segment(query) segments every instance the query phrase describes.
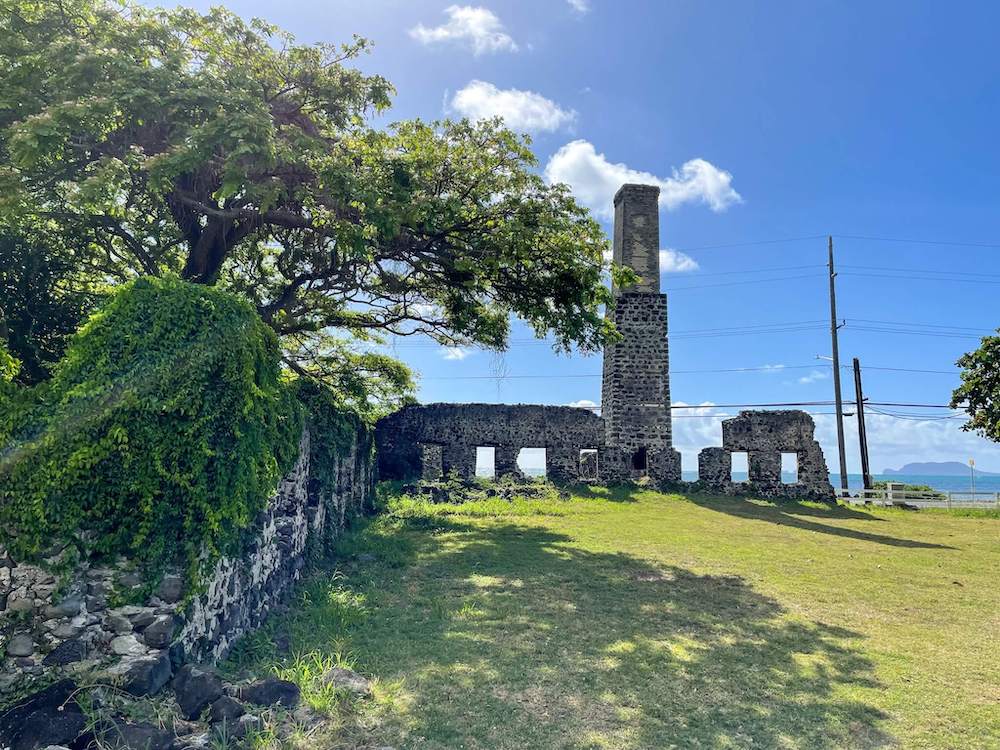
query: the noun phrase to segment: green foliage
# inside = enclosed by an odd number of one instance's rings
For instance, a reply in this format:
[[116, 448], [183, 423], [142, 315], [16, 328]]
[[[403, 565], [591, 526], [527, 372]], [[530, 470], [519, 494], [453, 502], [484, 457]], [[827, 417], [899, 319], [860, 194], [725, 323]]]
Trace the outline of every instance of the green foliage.
[[0, 340], [21, 363], [16, 379], [23, 384], [32, 385], [48, 378], [51, 368], [62, 355], [68, 340], [100, 297], [93, 275], [84, 269], [85, 250], [65, 247], [58, 234], [35, 228], [29, 230], [9, 224], [0, 226]]
[[[353, 412], [372, 423], [380, 417], [403, 406], [412, 396], [414, 385], [412, 374], [407, 366], [392, 357], [373, 351], [357, 351], [350, 340], [321, 331], [309, 336], [297, 334], [285, 336], [283, 342], [285, 348], [284, 361], [304, 381], [315, 383], [326, 396], [317, 407]], [[305, 398], [311, 398], [310, 390], [300, 394]]]
[[300, 410], [280, 371], [277, 338], [248, 305], [226, 293], [171, 278], [143, 278], [120, 288], [75, 336], [50, 380], [0, 415], [7, 432], [0, 458], [0, 526], [13, 535], [8, 548], [18, 558], [32, 557], [56, 540], [73, 541], [81, 553], [100, 559], [125, 554], [150, 573], [172, 562], [184, 563], [193, 577], [217, 554], [233, 550], [295, 457], [301, 426]]
[[368, 124], [371, 115], [389, 107], [391, 87], [381, 76], [363, 74], [350, 65], [370, 44], [361, 38], [342, 46], [301, 44], [266, 22], [244, 20], [225, 10], [151, 9], [140, 3], [104, 0], [8, 0], [0, 21], [0, 216], [53, 223], [64, 238], [83, 238], [102, 255], [99, 265], [111, 278], [172, 273], [205, 284], [218, 283], [248, 299], [280, 335], [291, 367], [321, 378], [343, 393], [368, 389], [354, 403], [361, 408], [369, 397], [395, 399], [409, 378], [387, 358], [367, 353], [380, 333], [428, 335], [442, 343], [506, 348], [512, 315], [520, 317], [540, 336], [551, 335], [557, 348], [599, 349], [616, 335], [602, 308], [612, 300], [604, 283], [606, 238], [599, 226], [562, 185], [545, 184], [528, 141], [495, 121], [400, 122], [380, 131]]
[[[296, 383], [295, 395], [304, 408], [310, 433], [310, 480], [323, 498], [336, 494], [341, 495], [345, 490], [337, 484], [342, 478], [341, 474], [352, 451], [357, 451], [359, 458], [366, 456], [373, 461], [374, 443], [373, 427], [347, 405], [341, 396], [313, 380], [301, 379]], [[326, 559], [334, 552], [333, 543], [340, 530], [340, 519], [328, 519], [324, 538], [310, 538], [311, 549], [307, 553], [313, 563]], [[357, 508], [347, 505], [345, 513], [356, 512]]]
[[[903, 490], [915, 491], [932, 492], [935, 490], [928, 485], [916, 484], [903, 484]], [[873, 482], [872, 488], [878, 490], [886, 490], [891, 480], [881, 480]], [[893, 482], [893, 484], [900, 484], [896, 482]]]
[[964, 355], [957, 361], [957, 365], [962, 368], [961, 377], [962, 384], [953, 392], [951, 403], [952, 408], [963, 408], [969, 416], [969, 420], [963, 426], [963, 430], [973, 431], [993, 441], [1000, 442], [1000, 336], [983, 337], [979, 349]]
[[0, 389], [5, 384], [9, 383], [14, 379], [19, 369], [21, 363], [9, 353], [4, 342], [0, 339]]

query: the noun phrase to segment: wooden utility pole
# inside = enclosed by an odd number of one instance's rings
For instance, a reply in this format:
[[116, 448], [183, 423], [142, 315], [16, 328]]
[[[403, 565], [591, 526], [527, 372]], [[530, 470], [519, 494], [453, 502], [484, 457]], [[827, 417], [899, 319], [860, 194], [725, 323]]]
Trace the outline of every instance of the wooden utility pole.
[[872, 485], [869, 460], [864, 411], [864, 399], [862, 385], [860, 362], [858, 358], [853, 358], [853, 365], [856, 395], [858, 425], [863, 485], [864, 489], [872, 489]]
[[829, 273], [829, 287], [830, 297], [833, 374], [835, 393], [835, 401], [841, 487], [844, 491], [848, 489], [843, 418], [843, 408], [841, 386], [838, 336], [839, 326], [837, 320], [835, 281], [836, 273], [835, 274], [832, 236], [828, 236]]

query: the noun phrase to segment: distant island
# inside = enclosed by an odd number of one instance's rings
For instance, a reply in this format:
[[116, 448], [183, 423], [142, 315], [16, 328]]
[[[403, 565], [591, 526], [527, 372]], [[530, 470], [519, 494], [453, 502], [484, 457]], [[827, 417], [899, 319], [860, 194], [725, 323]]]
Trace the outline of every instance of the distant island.
[[[968, 476], [970, 472], [969, 465], [956, 461], [947, 462], [925, 462], [909, 463], [897, 470], [887, 468], [881, 473], [886, 476], [899, 475], [942, 476]], [[977, 469], [975, 474], [983, 476], [1000, 476], [1000, 474], [983, 471]]]

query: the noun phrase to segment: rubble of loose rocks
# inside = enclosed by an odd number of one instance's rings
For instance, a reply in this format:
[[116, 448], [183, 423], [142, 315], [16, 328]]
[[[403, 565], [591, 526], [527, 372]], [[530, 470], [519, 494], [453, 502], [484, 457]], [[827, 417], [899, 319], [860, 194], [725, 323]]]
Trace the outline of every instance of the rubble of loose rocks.
[[[215, 747], [225, 740], [226, 746], [264, 728], [267, 719], [275, 731], [314, 726], [320, 719], [306, 706], [301, 705], [300, 689], [293, 683], [275, 678], [236, 684], [226, 682], [211, 669], [184, 665], [154, 701], [158, 718], [155, 723], [136, 718], [136, 700], [109, 685], [101, 684], [86, 686], [69, 679], [60, 680], [0, 712], [0, 748], [7, 750], [57, 750], [61, 748], [115, 750], [196, 750]], [[356, 681], [365, 679], [351, 673]], [[147, 713], [150, 705], [147, 698], [145, 706]]]

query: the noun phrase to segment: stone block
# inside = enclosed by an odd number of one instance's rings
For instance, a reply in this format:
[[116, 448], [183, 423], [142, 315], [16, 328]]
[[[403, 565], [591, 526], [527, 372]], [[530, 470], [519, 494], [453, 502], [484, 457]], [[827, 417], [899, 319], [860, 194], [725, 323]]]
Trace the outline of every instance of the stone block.
[[443, 468], [442, 445], [433, 443], [420, 443], [420, 455], [421, 477], [424, 481], [436, 481], [441, 479], [443, 475]]

